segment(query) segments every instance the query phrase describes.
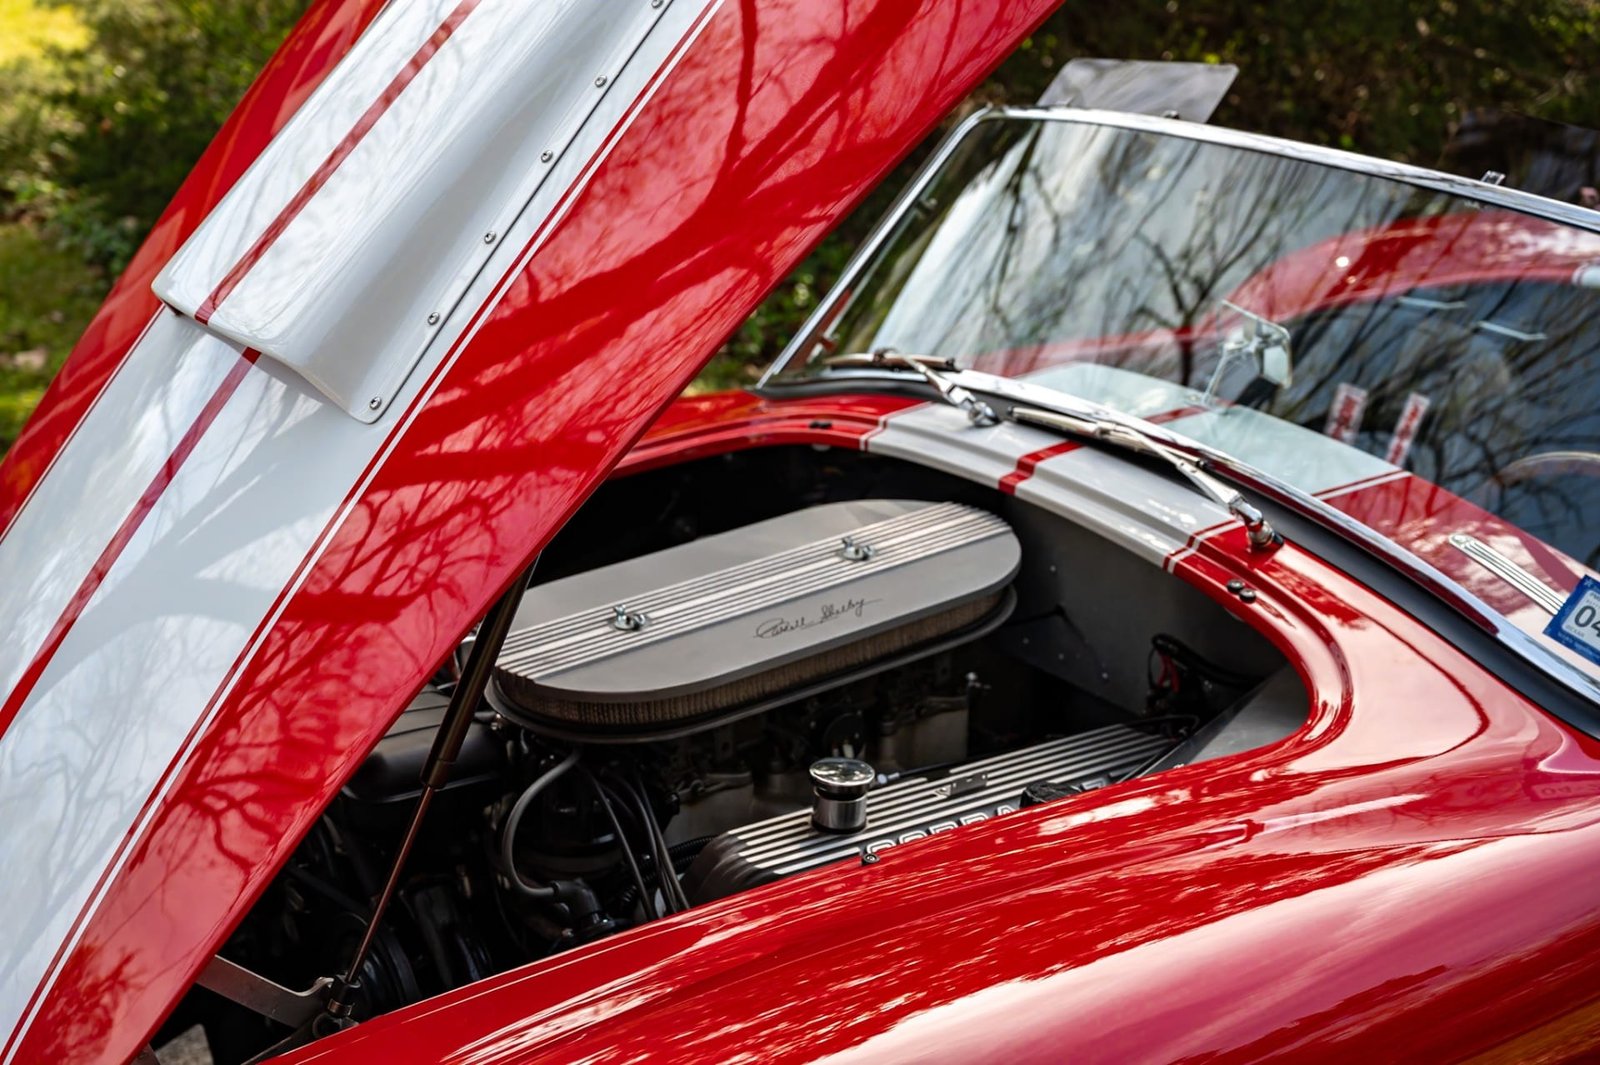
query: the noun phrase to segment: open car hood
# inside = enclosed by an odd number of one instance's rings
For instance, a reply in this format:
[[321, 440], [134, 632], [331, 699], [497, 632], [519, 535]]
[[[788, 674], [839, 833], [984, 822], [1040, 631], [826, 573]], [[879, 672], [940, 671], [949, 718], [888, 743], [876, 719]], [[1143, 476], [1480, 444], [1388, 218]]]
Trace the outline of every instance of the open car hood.
[[0, 472], [0, 848], [9, 886], [0, 969], [0, 1061], [123, 1060], [138, 1050], [331, 797], [438, 663], [732, 330], [829, 227], [1055, 5], [1047, 0], [946, 3], [909, 0], [656, 0], [602, 21], [572, 0], [327, 0], [315, 4], [240, 106], [122, 279]]

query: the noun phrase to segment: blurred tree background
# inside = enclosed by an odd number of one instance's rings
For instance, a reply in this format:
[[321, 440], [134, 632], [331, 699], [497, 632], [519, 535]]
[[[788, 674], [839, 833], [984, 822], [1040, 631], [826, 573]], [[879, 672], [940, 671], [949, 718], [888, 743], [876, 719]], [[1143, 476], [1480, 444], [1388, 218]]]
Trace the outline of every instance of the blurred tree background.
[[[8, 445], [107, 289], [234, 104], [306, 4], [303, 0], [0, 0], [0, 450]], [[1501, 108], [1579, 125], [1600, 126], [1600, 0], [1325, 0], [1317, 4], [1227, 0], [1127, 0], [1117, 5], [1069, 1], [980, 88], [966, 105], [1033, 102], [1066, 61], [1078, 55], [1236, 63], [1242, 72], [1213, 122], [1425, 165], [1437, 165], [1452, 133], [1473, 108]], [[930, 147], [927, 143], [767, 300], [714, 359], [695, 387], [725, 387], [748, 383], [777, 352], [837, 274], [853, 247]]]

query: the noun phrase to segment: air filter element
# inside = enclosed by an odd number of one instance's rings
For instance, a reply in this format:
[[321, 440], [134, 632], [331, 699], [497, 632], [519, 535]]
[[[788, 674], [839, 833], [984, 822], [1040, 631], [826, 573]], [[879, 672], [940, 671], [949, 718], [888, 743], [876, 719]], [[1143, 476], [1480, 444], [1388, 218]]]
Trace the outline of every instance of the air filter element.
[[681, 734], [813, 692], [976, 636], [998, 624], [1011, 608], [1010, 582], [1019, 565], [1020, 547], [1008, 524], [993, 514], [959, 504], [869, 499], [818, 506], [533, 588], [528, 592], [498, 662], [492, 698], [504, 714], [542, 732], [596, 739], [646, 739]]

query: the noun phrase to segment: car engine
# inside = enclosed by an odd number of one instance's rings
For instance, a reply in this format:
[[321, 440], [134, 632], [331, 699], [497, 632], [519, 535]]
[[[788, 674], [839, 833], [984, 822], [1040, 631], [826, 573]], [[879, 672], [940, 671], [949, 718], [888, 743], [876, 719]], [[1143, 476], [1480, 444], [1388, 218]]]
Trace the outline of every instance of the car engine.
[[[1030, 638], [1049, 617], [1016, 618], [1025, 549], [1011, 520], [966, 502], [868, 498], [819, 503], [536, 584], [524, 596], [450, 780], [430, 810], [396, 897], [362, 969], [356, 1017], [369, 1016], [614, 932], [835, 862], [873, 862], [886, 849], [1119, 782], [1173, 758], [1261, 681], [1211, 664], [1171, 637], [1149, 653], [1161, 666], [1144, 705], [1126, 713], [1027, 663]], [[228, 960], [290, 988], [338, 971], [362, 932], [419, 794], [419, 776], [448, 705], [461, 653], [409, 707], [357, 771], [222, 953]], [[229, 1002], [209, 1002], [206, 1025], [215, 1061], [244, 1060], [259, 1052], [274, 1028]], [[1291, 694], [1282, 732], [1304, 719]]]

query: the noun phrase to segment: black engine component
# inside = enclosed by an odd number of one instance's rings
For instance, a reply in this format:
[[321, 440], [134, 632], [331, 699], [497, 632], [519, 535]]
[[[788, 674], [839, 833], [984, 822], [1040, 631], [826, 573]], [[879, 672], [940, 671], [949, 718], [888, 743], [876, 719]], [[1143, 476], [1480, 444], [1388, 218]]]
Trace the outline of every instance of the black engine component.
[[[420, 790], [420, 774], [450, 701], [448, 695], [426, 688], [408, 706], [341, 791], [341, 797], [351, 808], [350, 815], [370, 824], [408, 816]], [[487, 723], [477, 722], [469, 728], [452, 776], [442, 790], [446, 793], [482, 790], [485, 785], [497, 787], [507, 767], [499, 745]]]

